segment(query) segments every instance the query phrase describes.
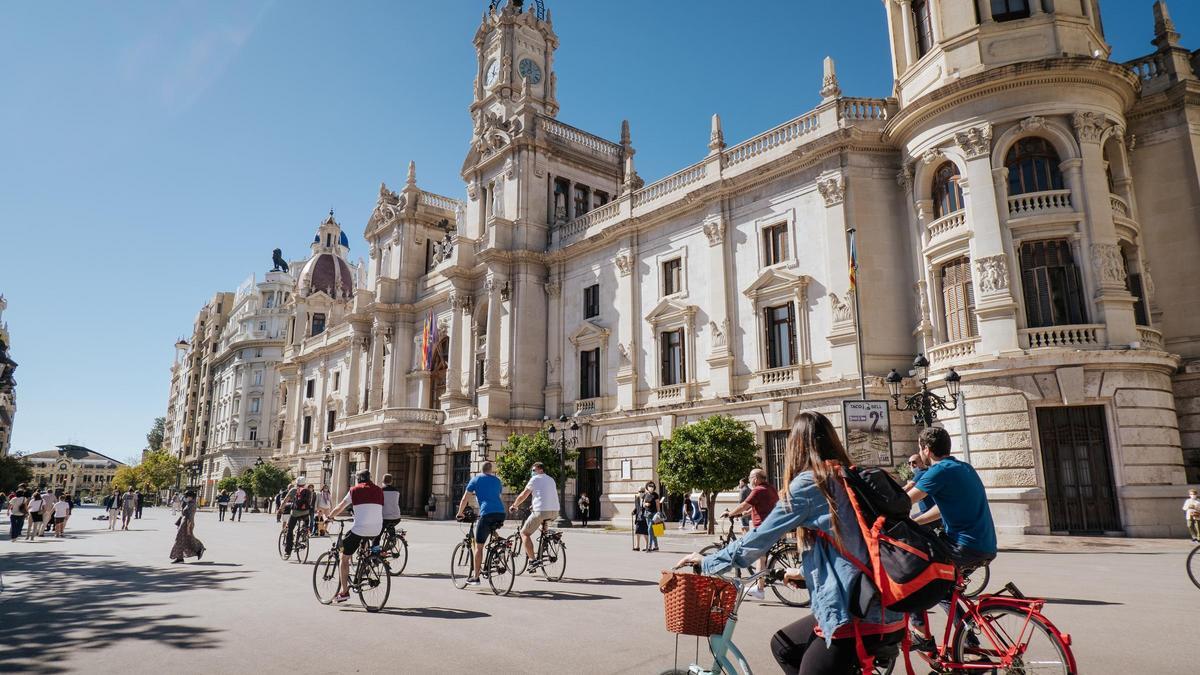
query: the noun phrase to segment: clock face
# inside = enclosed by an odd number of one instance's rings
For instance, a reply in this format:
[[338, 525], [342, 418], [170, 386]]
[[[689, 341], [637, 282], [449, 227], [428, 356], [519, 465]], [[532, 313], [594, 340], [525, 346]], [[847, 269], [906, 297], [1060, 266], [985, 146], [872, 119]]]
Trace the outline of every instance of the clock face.
[[493, 59], [488, 64], [485, 73], [485, 86], [488, 87], [492, 86], [496, 81], [498, 77], [500, 65], [497, 61]]
[[542, 73], [540, 68], [532, 59], [525, 58], [520, 61], [519, 66], [519, 74], [524, 78], [528, 78], [531, 84], [537, 84], [541, 81]]

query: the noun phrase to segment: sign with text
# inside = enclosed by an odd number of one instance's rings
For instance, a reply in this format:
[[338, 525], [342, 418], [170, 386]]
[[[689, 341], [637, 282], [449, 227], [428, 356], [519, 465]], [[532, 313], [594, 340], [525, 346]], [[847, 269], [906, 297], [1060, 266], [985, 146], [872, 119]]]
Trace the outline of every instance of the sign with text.
[[846, 451], [855, 465], [890, 467], [892, 463], [892, 446], [887, 401], [873, 400], [843, 400], [844, 435], [846, 442]]

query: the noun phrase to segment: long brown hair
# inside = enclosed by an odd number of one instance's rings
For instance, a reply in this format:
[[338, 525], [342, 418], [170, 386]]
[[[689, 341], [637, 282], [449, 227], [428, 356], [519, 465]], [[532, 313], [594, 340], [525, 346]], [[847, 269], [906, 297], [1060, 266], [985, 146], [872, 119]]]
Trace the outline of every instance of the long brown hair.
[[[786, 445], [786, 472], [788, 484], [796, 476], [805, 471], [812, 471], [815, 483], [827, 502], [833, 526], [833, 538], [840, 547], [840, 520], [833, 485], [839, 478], [827, 462], [831, 461], [846, 467], [852, 464], [832, 424], [827, 417], [817, 411], [803, 411], [798, 416], [789, 434]], [[813, 543], [813, 536], [802, 529], [797, 531], [797, 537], [810, 547]]]

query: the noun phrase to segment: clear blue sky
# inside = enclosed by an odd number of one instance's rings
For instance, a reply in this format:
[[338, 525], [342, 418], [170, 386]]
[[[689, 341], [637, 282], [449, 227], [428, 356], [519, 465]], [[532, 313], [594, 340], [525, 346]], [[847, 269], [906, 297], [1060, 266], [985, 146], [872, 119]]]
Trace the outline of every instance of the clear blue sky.
[[[210, 296], [270, 267], [270, 250], [279, 246], [289, 258], [302, 258], [317, 224], [332, 205], [351, 238], [353, 256], [363, 255], [361, 234], [382, 180], [399, 187], [409, 160], [416, 160], [421, 187], [457, 197], [465, 192], [457, 174], [467, 148], [474, 53], [471, 41], [487, 0], [365, 3], [166, 0], [151, 2], [13, 2], [0, 4], [0, 36], [7, 49], [0, 75], [0, 154], [0, 293], [7, 295], [13, 357], [20, 363], [14, 450], [34, 452], [72, 441], [122, 459], [139, 452], [154, 416], [164, 415], [174, 341], [189, 332], [195, 312]], [[561, 120], [614, 139], [622, 118], [630, 118], [640, 174], [651, 181], [704, 156], [711, 112], [722, 113], [727, 141], [737, 142], [815, 106], [823, 56], [834, 55], [846, 95], [887, 96], [892, 82], [881, 0], [628, 2], [549, 0], [561, 44], [556, 57]], [[1116, 60], [1151, 52], [1151, 0], [1104, 0], [1103, 13]], [[1200, 46], [1200, 2], [1177, 0], [1170, 7], [1187, 46]]]

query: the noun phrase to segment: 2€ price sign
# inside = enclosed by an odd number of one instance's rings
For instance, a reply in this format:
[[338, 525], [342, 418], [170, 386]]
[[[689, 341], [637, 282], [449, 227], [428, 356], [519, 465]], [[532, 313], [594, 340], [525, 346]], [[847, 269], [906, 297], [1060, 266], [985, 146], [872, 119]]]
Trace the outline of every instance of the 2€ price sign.
[[887, 401], [871, 400], [843, 400], [844, 434], [847, 452], [855, 465], [890, 467], [892, 463], [892, 446]]

